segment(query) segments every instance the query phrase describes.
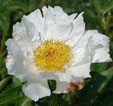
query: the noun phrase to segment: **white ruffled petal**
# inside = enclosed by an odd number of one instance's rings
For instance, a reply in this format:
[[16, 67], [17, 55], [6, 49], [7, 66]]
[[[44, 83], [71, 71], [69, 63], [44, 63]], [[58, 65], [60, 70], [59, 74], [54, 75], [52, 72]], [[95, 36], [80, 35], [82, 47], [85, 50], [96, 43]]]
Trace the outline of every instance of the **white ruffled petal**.
[[94, 53], [92, 63], [105, 62], [111, 62], [112, 60], [110, 57], [110, 55], [104, 47], [100, 48], [97, 47], [97, 49], [96, 47], [94, 52], [96, 53]]
[[37, 29], [34, 25], [34, 24], [28, 21], [28, 19], [23, 18], [21, 22], [22, 23], [18, 23], [14, 25], [13, 30], [13, 35], [14, 39], [19, 46], [21, 48], [24, 55], [31, 54], [32, 54], [32, 50], [36, 48], [39, 44], [41, 41], [41, 36], [40, 38], [39, 33]]
[[16, 40], [14, 41], [17, 41], [21, 39], [25, 39], [27, 34], [25, 27], [22, 21], [21, 23], [17, 22], [13, 27], [13, 34], [12, 34], [14, 39]]
[[37, 29], [39, 32], [42, 32], [43, 28], [43, 23], [44, 23], [41, 12], [39, 9], [36, 10], [27, 16], [22, 17], [26, 19], [33, 24]]
[[56, 6], [53, 8], [49, 6], [48, 8], [45, 7], [41, 10], [43, 10], [43, 13], [44, 19], [48, 21], [48, 23], [52, 23], [50, 24], [54, 23], [58, 23], [62, 24], [67, 23], [65, 24], [70, 23], [70, 20], [68, 20], [69, 16], [65, 13], [61, 7], [57, 6]]
[[45, 23], [44, 21], [45, 26], [44, 24], [46, 31], [46, 33], [45, 33], [47, 37], [47, 39], [51, 39], [51, 38], [60, 40], [64, 40], [71, 32], [73, 28], [73, 26], [72, 22], [74, 18], [75, 15], [76, 17], [76, 14], [74, 14], [70, 16], [69, 16], [59, 7], [57, 6], [53, 8], [51, 7], [47, 8], [45, 7], [41, 10], [43, 10], [44, 18], [43, 16]]
[[22, 17], [22, 21], [19, 23], [18, 21], [13, 27], [13, 36], [16, 42], [17, 40], [18, 44], [20, 44], [25, 41], [29, 41], [31, 43], [33, 41], [35, 41], [33, 39], [36, 35], [37, 37], [35, 40], [36, 41], [38, 41], [40, 39], [39, 32], [36, 26], [26, 18], [25, 19], [25, 15], [23, 19]]
[[83, 18], [83, 13], [82, 13], [78, 15], [73, 22], [73, 30], [72, 31], [68, 37], [66, 43], [68, 44], [72, 47], [73, 47], [77, 44], [84, 33], [85, 29], [85, 24]]
[[108, 62], [113, 60], [110, 58], [109, 51], [109, 38], [106, 36], [102, 34], [98, 33], [98, 31], [94, 30], [90, 30], [86, 32], [84, 36], [84, 39], [89, 39], [87, 38], [92, 37], [91, 42], [89, 46], [89, 49], [91, 53], [92, 59], [92, 63], [99, 62]]
[[50, 92], [49, 85], [48, 87], [47, 81], [41, 80], [43, 81], [40, 81], [36, 83], [28, 83], [24, 85], [23, 85], [22, 89], [25, 95], [32, 99], [32, 100], [37, 101], [41, 98], [46, 96], [50, 96], [51, 93]]
[[6, 66], [8, 70], [8, 73], [12, 75], [14, 75], [18, 78], [22, 80], [24, 79], [24, 73], [23, 75], [24, 71], [25, 73], [24, 66], [23, 62], [25, 58], [20, 48], [13, 39], [10, 39], [6, 41], [6, 43], [8, 50], [11, 55], [9, 55], [7, 61]]
[[[26, 32], [26, 37], [29, 41], [38, 41], [42, 38], [40, 38], [38, 28], [33, 24], [35, 23], [30, 22], [25, 16], [22, 20], [23, 25], [24, 24]], [[36, 39], [34, 40], [34, 38], [36, 35]]]

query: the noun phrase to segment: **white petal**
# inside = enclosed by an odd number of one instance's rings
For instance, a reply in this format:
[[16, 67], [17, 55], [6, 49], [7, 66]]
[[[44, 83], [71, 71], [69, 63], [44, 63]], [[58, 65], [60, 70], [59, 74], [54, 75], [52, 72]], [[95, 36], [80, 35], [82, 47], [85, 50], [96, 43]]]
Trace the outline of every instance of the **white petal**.
[[53, 8], [51, 7], [47, 8], [45, 7], [41, 10], [43, 10], [44, 17], [43, 17], [45, 22], [45, 26], [44, 24], [46, 31], [46, 33], [45, 33], [47, 37], [47, 39], [52, 39], [50, 38], [64, 40], [64, 38], [68, 36], [71, 32], [73, 28], [73, 26], [72, 22], [74, 18], [74, 16], [76, 16], [74, 13], [72, 16], [68, 16], [60, 7], [57, 6]]
[[[23, 40], [24, 43], [24, 41], [28, 41], [31, 42], [35, 35], [36, 37], [37, 35], [37, 39], [34, 40], [39, 40], [40, 38], [39, 33], [36, 27], [32, 22], [28, 21], [28, 19], [26, 18], [22, 18], [22, 21], [19, 23], [18, 21], [13, 27], [13, 36], [16, 42], [17, 41], [18, 41], [19, 45]], [[21, 42], [19, 43], [20, 40]]]
[[77, 77], [73, 76], [71, 82], [78, 83], [83, 82], [84, 81], [84, 77]]
[[[22, 20], [25, 25], [25, 27], [27, 31], [29, 36], [35, 36], [36, 39], [33, 40], [40, 40], [38, 39], [40, 38], [42, 40], [46, 39], [46, 37], [45, 33], [46, 29], [44, 23], [44, 19], [42, 17], [41, 11], [38, 9], [36, 10], [27, 16], [24, 16], [22, 19]], [[34, 39], [30, 39], [32, 40]]]
[[92, 38], [90, 38], [86, 40], [84, 39], [79, 41], [75, 47], [73, 48], [72, 49], [72, 55], [73, 55], [72, 59], [70, 63], [70, 67], [66, 70], [70, 70], [68, 71], [66, 72], [70, 72], [70, 74], [76, 77], [81, 77], [85, 78], [90, 77], [90, 72], [91, 58], [90, 52], [88, 46], [90, 44], [91, 40], [90, 39]]
[[77, 15], [77, 13], [75, 13], [69, 16], [69, 21], [70, 19], [73, 23], [73, 21]]
[[63, 93], [67, 93], [68, 92], [69, 84], [68, 82], [64, 82], [56, 81], [56, 88], [54, 92], [52, 92], [58, 94]]
[[46, 96], [50, 96], [50, 92], [49, 87], [47, 83], [47, 81], [42, 81], [44, 80], [40, 81], [36, 83], [28, 83], [24, 85], [23, 86], [22, 88], [25, 95], [32, 99], [32, 100], [37, 101], [41, 98]]
[[73, 29], [70, 35], [69, 36], [67, 41], [65, 42], [70, 45], [71, 45], [71, 47], [75, 46], [76, 44], [76, 42], [77, 44], [79, 40], [82, 36], [84, 32], [85, 28], [85, 24], [83, 19], [83, 15], [82, 17], [83, 13], [82, 13], [78, 15], [76, 19], [75, 17], [75, 20], [73, 22]]
[[73, 24], [72, 23], [68, 24], [60, 24], [56, 23], [58, 24], [45, 24], [47, 25], [47, 29], [46, 34], [48, 39], [54, 38], [53, 39], [63, 40], [68, 37], [71, 32], [73, 28]]
[[70, 83], [79, 83], [84, 81], [84, 78], [82, 77], [76, 77], [74, 75], [70, 82], [63, 82], [56, 80], [56, 87], [55, 91], [52, 92], [57, 94], [64, 93], [68, 93], [68, 91], [69, 93], [68, 88], [70, 88]]
[[66, 73], [62, 73], [64, 74], [58, 75], [57, 79], [62, 82], [70, 82], [72, 78], [71, 74], [67, 73], [69, 74]]
[[77, 49], [73, 52], [73, 56], [71, 62], [71, 66], [70, 64], [71, 68], [73, 66], [77, 66], [77, 65], [85, 63], [89, 61], [90, 57], [88, 54], [88, 51], [86, 49], [88, 48], [81, 48], [83, 47]]
[[71, 78], [71, 75], [66, 73], [60, 73], [46, 72], [40, 72], [37, 77], [42, 79], [49, 80], [58, 80], [62, 82], [70, 82]]
[[41, 41], [38, 30], [36, 28], [33, 23], [29, 22], [28, 19], [23, 18], [21, 23], [18, 23], [14, 25], [13, 30], [13, 35], [14, 39], [20, 47], [22, 50], [24, 55], [27, 55], [29, 53], [30, 54], [31, 53], [32, 55], [32, 50], [36, 48], [39, 44]]
[[99, 48], [95, 48], [95, 54], [94, 52], [92, 63], [105, 62], [111, 62], [113, 60], [110, 58], [110, 54], [106, 51], [108, 50], [104, 50], [106, 49], [102, 47], [102, 48], [97, 49]]
[[41, 13], [39, 9], [36, 10], [27, 16], [22, 17], [26, 19], [33, 24], [37, 29], [39, 32], [42, 32], [43, 24], [43, 19]]
[[21, 21], [21, 23], [17, 22], [13, 27], [13, 34], [12, 34], [15, 40], [18, 41], [18, 40], [23, 38], [24, 39], [27, 35], [27, 33], [24, 25]]
[[62, 10], [62, 8], [58, 6], [53, 7], [55, 8], [50, 7], [46, 8], [45, 6], [42, 10], [43, 10], [43, 15], [45, 20], [49, 20], [47, 21], [52, 24], [53, 23], [57, 23], [64, 24], [64, 22], [69, 24], [70, 22], [69, 18], [68, 20], [69, 16]]
[[89, 39], [87, 38], [92, 37], [91, 41], [92, 39], [92, 41], [89, 46], [90, 51], [92, 56], [92, 61], [93, 63], [98, 62], [105, 62], [112, 61], [109, 54], [109, 38], [106, 36], [102, 34], [98, 33], [98, 31], [94, 30], [90, 30], [86, 32], [84, 36], [84, 39]]
[[90, 77], [90, 63], [91, 65], [90, 61], [89, 63], [84, 64], [73, 67], [71, 67], [67, 70], [70, 70], [68, 71], [72, 76], [77, 77], [81, 77], [85, 78]]
[[34, 36], [37, 36], [37, 39], [34, 40], [38, 41], [40, 38], [38, 28], [33, 24], [35, 23], [30, 22], [25, 16], [22, 20], [23, 25], [24, 23], [25, 29], [27, 34], [26, 35], [28, 39], [28, 40], [35, 41], [33, 40]]
[[9, 56], [8, 57], [7, 61], [6, 66], [8, 70], [8, 73], [12, 75], [14, 75], [18, 78], [22, 80], [23, 80], [24, 76], [24, 74], [23, 74], [25, 70], [24, 71], [24, 67], [23, 62], [25, 58], [20, 48], [13, 39], [10, 39], [6, 41], [6, 43], [9, 53], [13, 55]]

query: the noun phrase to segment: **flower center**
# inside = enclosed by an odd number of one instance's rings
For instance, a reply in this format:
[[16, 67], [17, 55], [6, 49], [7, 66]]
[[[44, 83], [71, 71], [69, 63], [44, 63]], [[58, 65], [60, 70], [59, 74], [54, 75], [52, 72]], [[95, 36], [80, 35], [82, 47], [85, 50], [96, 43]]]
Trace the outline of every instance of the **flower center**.
[[63, 71], [64, 69], [64, 65], [65, 67], [66, 63], [70, 61], [71, 57], [71, 47], [69, 45], [65, 44], [65, 42], [64, 41], [60, 41], [52, 39], [50, 40], [42, 41], [40, 45], [34, 50], [33, 51], [34, 56], [33, 58], [33, 62], [38, 68], [39, 66], [39, 70], [43, 70], [49, 72], [54, 72]]

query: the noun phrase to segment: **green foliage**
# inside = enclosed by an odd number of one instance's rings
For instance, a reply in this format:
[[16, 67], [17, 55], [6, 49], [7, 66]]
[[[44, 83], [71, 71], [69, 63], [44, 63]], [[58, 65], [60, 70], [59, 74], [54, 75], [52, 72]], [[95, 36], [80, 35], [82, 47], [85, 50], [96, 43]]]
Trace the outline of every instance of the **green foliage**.
[[[4, 43], [10, 36], [11, 38], [12, 31], [12, 27], [18, 20], [19, 22], [21, 18], [24, 14], [26, 15], [37, 8], [40, 8], [45, 5], [49, 5], [53, 6], [58, 5], [62, 7], [66, 13], [71, 14], [76, 12], [79, 13], [83, 11], [84, 11], [84, 20], [86, 24], [86, 29], [97, 29], [102, 33], [107, 34], [110, 38], [110, 54], [113, 60], [113, 0], [0, 0], [0, 106], [113, 106], [113, 100], [112, 102], [113, 96], [113, 62], [109, 63], [95, 63], [91, 65], [91, 78], [87, 79], [86, 80], [83, 90], [78, 91], [75, 96], [73, 93], [61, 94], [57, 95], [52, 93], [53, 94], [49, 97], [45, 97], [36, 102], [36, 103], [31, 100], [23, 94], [22, 88], [22, 84], [19, 79], [18, 79], [13, 76], [8, 76], [5, 64], [5, 57], [7, 53], [7, 51]], [[56, 88], [56, 84], [55, 81], [48, 81], [51, 92]]]
[[7, 82], [11, 77], [12, 76], [10, 76], [5, 78], [1, 81], [0, 82], [0, 91], [2, 89]]
[[79, 103], [85, 103], [83, 104], [91, 102], [92, 98], [94, 98], [96, 95], [98, 90], [101, 85], [105, 80], [105, 77], [96, 73], [92, 73], [92, 79], [89, 80], [88, 83], [86, 83], [84, 87], [80, 93], [79, 96]]
[[3, 91], [0, 95], [0, 105], [4, 105], [13, 103], [18, 102], [18, 101], [23, 95], [21, 88], [21, 86], [17, 87], [12, 88], [11, 86], [11, 88], [9, 87]]
[[10, 16], [13, 12], [18, 10], [18, 11], [22, 10], [21, 11], [27, 12], [27, 7], [23, 2], [11, 0], [0, 0], [0, 27], [1, 25], [0, 30], [2, 27], [3, 32], [5, 32], [6, 33], [9, 29], [10, 24], [11, 20], [10, 18], [12, 17]]
[[113, 0], [107, 0], [106, 2], [102, 7], [101, 11], [103, 15], [107, 13], [109, 10], [113, 8]]

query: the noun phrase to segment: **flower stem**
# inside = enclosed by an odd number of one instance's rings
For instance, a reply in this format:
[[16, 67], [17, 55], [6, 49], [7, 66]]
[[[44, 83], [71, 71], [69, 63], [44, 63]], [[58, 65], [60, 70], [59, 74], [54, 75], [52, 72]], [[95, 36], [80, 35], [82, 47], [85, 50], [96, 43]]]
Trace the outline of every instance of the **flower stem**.
[[53, 99], [54, 103], [53, 106], [59, 106], [58, 103], [57, 98], [55, 94], [53, 94]]

